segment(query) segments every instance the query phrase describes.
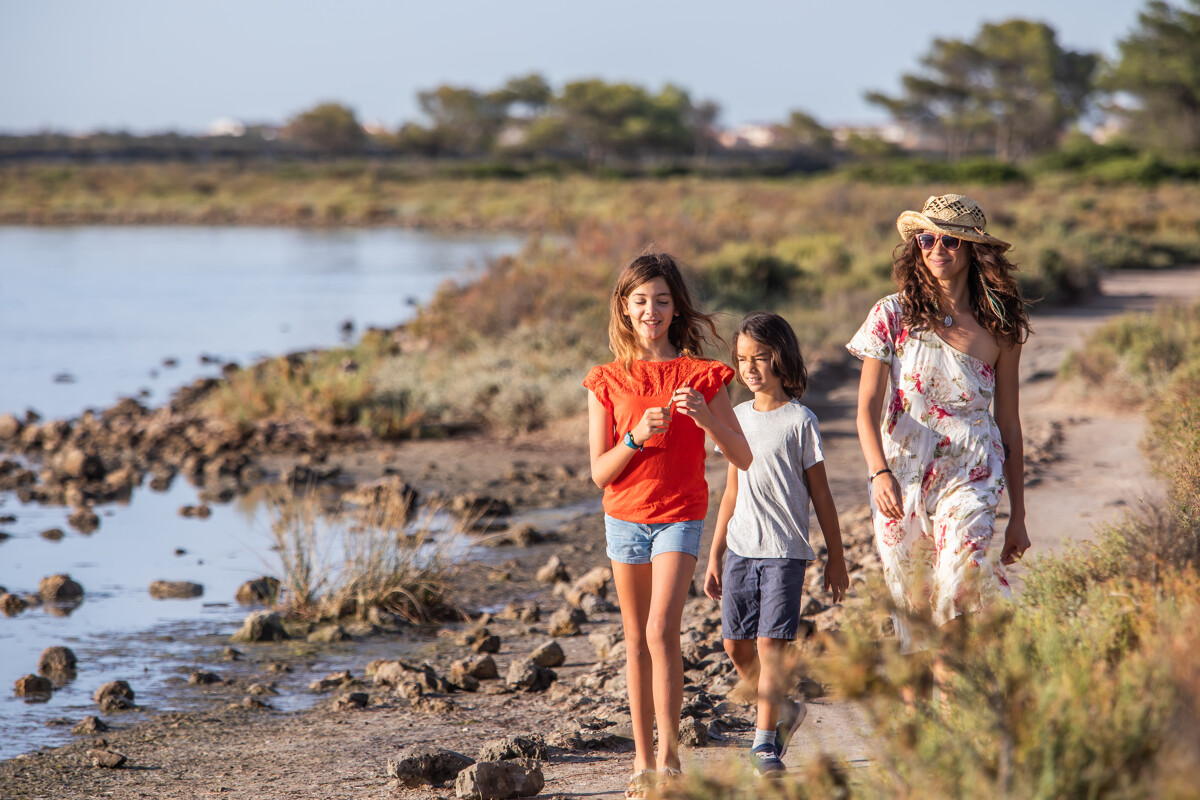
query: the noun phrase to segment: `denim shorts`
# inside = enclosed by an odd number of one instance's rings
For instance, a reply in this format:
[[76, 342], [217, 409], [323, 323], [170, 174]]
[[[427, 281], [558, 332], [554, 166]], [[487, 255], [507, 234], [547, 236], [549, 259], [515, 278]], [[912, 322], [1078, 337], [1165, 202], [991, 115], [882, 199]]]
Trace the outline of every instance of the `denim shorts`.
[[801, 559], [775, 558], [745, 558], [727, 550], [722, 581], [722, 635], [724, 639], [740, 640], [760, 638], [795, 640], [799, 624], [801, 596], [808, 561]]
[[657, 555], [668, 552], [679, 552], [698, 557], [704, 520], [692, 520], [668, 523], [637, 523], [621, 520], [605, 515], [606, 549], [609, 558], [619, 563], [630, 564], [648, 564]]

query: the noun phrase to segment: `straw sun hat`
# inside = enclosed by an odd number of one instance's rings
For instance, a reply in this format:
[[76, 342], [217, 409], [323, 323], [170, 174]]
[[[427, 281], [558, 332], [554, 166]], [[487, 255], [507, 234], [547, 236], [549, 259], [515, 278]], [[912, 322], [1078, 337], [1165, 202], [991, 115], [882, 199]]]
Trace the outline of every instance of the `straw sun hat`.
[[993, 245], [1004, 251], [1010, 248], [1010, 244], [985, 232], [987, 221], [983, 210], [975, 200], [959, 194], [928, 197], [920, 213], [911, 210], [903, 212], [897, 220], [897, 228], [904, 241], [908, 242], [917, 234], [926, 231], [934, 231], [974, 242]]

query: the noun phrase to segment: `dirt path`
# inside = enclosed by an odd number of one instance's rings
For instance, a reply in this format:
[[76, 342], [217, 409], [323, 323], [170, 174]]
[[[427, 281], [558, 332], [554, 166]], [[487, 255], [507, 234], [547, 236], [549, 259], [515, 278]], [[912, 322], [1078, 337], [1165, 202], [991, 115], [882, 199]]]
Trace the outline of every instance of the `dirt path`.
[[[84, 754], [92, 739], [0, 763], [0, 794], [7, 798], [145, 797], [150, 798], [450, 798], [454, 789], [402, 789], [385, 775], [386, 760], [407, 744], [435, 744], [475, 756], [484, 740], [509, 733], [548, 732], [586, 716], [619, 713], [608, 699], [578, 691], [561, 696], [487, 692], [451, 695], [458, 708], [431, 713], [416, 711], [407, 700], [383, 695], [364, 711], [334, 712], [326, 700], [310, 711], [294, 714], [226, 708], [225, 703], [242, 697], [243, 689], [232, 685], [208, 714], [166, 715], [141, 725], [120, 725], [104, 739], [131, 759], [129, 769], [91, 769]], [[1110, 315], [1133, 309], [1146, 310], [1162, 300], [1200, 298], [1200, 270], [1164, 273], [1124, 273], [1103, 281], [1104, 295], [1082, 308], [1038, 314], [1022, 363], [1022, 416], [1028, 435], [1045, 439], [1045, 431], [1061, 430], [1056, 460], [1045, 468], [1027, 491], [1029, 530], [1038, 552], [1051, 552], [1091, 536], [1095, 526], [1116, 519], [1125, 509], [1157, 490], [1140, 451], [1142, 424], [1137, 412], [1082, 404], [1055, 379], [1064, 356]], [[571, 419], [529, 441], [488, 443], [495, 458], [479, 459], [480, 442], [420, 443], [399, 454], [403, 463], [427, 465], [426, 471], [478, 471], [478, 481], [498, 483], [514, 461], [529, 462], [529, 471], [554, 465], [580, 475], [571, 486], [583, 486], [585, 425]], [[857, 369], [823, 372], [808, 401], [821, 421], [832, 491], [842, 513], [865, 503], [865, 469], [854, 427]], [[786, 760], [792, 765], [825, 750], [861, 767], [871, 758], [871, 736], [865, 717], [851, 703], [815, 700]], [[632, 761], [629, 752], [592, 751], [554, 757], [545, 767], [544, 797], [619, 798]], [[502, 676], [511, 660], [523, 656], [547, 638], [545, 624], [490, 623], [505, 643], [497, 659]], [[559, 638], [567, 652], [567, 663], [557, 671], [564, 685], [591, 671], [596, 657], [585, 637]], [[685, 752], [685, 765], [713, 768], [724, 759], [744, 759], [745, 733], [703, 749]], [[602, 534], [595, 520], [582, 520], [570, 545], [581, 567], [603, 562]], [[425, 651], [430, 661], [443, 665], [463, 652], [447, 639], [431, 639]], [[519, 575], [553, 550], [532, 548], [513, 569]], [[594, 615], [584, 632], [620, 625], [617, 614]], [[723, 467], [713, 458], [709, 478], [716, 494], [723, 485]], [[485, 570], [474, 595], [492, 590]], [[558, 497], [562, 503], [578, 493], [574, 489]], [[497, 462], [492, 477], [483, 465]]]

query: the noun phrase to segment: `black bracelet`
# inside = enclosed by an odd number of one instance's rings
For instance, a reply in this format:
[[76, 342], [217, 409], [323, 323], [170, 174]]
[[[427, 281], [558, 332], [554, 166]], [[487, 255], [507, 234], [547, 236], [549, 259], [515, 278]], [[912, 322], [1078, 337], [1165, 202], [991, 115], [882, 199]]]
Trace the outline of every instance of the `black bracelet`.
[[869, 485], [873, 484], [873, 480], [880, 475], [886, 473], [891, 474], [892, 472], [889, 467], [885, 467], [875, 472], [869, 476], [868, 481]]

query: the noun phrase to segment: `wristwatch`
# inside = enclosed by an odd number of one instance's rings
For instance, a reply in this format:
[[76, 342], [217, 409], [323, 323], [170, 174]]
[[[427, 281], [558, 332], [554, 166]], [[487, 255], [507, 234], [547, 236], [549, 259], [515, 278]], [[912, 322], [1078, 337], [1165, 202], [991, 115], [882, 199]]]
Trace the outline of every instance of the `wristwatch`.
[[645, 446], [636, 444], [633, 438], [632, 431], [627, 431], [622, 440], [627, 447], [642, 452]]

